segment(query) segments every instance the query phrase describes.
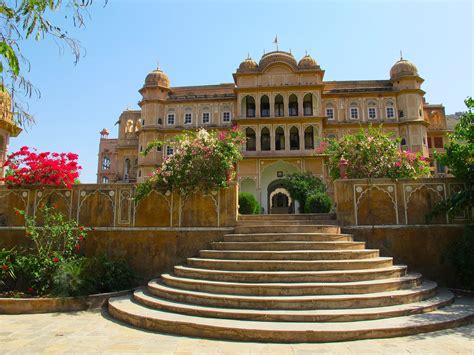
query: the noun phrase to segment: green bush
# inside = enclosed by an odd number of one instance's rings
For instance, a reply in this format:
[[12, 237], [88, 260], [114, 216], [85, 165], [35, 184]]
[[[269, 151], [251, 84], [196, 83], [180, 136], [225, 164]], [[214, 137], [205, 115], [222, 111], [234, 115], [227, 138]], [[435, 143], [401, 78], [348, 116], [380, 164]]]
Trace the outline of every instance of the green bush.
[[287, 174], [284, 180], [284, 186], [288, 191], [293, 199], [298, 201], [300, 203], [299, 212], [303, 214], [306, 203], [307, 197], [312, 194], [318, 192], [326, 192], [326, 187], [324, 183], [321, 178], [314, 176], [310, 171], [305, 171], [303, 172], [298, 172]]
[[59, 266], [53, 276], [53, 294], [62, 297], [67, 297], [84, 295], [94, 293], [94, 287], [92, 277], [87, 274], [87, 258], [77, 258], [79, 259], [66, 260]]
[[239, 194], [239, 213], [242, 214], [259, 214], [260, 212], [260, 206], [254, 195], [250, 193], [242, 192], [240, 193]]
[[455, 274], [458, 278], [456, 287], [474, 291], [474, 225], [466, 225], [464, 232], [463, 237], [448, 249], [448, 257], [455, 269]]
[[304, 213], [326, 213], [330, 212], [332, 205], [331, 200], [327, 194], [323, 192], [317, 192], [308, 196], [305, 203], [304, 208]]

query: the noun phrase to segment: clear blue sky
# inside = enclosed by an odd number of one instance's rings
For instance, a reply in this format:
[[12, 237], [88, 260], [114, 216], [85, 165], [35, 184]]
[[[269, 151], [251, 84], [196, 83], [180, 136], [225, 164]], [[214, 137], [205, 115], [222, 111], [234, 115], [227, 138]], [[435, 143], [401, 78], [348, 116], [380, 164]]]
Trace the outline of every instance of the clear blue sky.
[[44, 151], [78, 152], [83, 170], [80, 178], [82, 182], [96, 182], [96, 174], [99, 132], [104, 127], [111, 131], [111, 138], [116, 136], [118, 128], [113, 125], [127, 105], [136, 110], [140, 96], [137, 90], [142, 86], [145, 76], [158, 64], [169, 75], [172, 86], [207, 84], [232, 82], [232, 74], [248, 53], [257, 61], [265, 51], [274, 50], [273, 39], [277, 33], [281, 50], [291, 50], [298, 60], [307, 50], [325, 70], [325, 80], [388, 79], [391, 66], [398, 60], [401, 49], [405, 58], [414, 62], [425, 81], [423, 85], [428, 102], [445, 104], [447, 114], [464, 110], [463, 98], [473, 93], [473, 6], [471, 1], [299, 1], [295, 0], [279, 1], [204, 1], [110, 0], [104, 9], [101, 0], [95, 0], [86, 28], [79, 30], [71, 29], [70, 33], [81, 41], [86, 53], [77, 66], [73, 66], [73, 57], [67, 52], [60, 54], [56, 45], [50, 41], [25, 43], [24, 54], [30, 59], [32, 68], [28, 78], [41, 90], [42, 98], [31, 100], [30, 108], [37, 122], [10, 143], [11, 152], [26, 144]]

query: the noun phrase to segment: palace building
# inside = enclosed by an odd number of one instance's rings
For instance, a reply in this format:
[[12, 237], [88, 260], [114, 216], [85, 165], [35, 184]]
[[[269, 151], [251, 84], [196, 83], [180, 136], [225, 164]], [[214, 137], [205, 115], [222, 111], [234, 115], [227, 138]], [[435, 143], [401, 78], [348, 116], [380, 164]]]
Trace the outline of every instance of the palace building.
[[22, 129], [14, 122], [13, 115], [11, 107], [11, 98], [7, 90], [1, 87], [0, 88], [0, 178], [5, 176], [6, 167], [3, 166], [7, 159], [8, 150], [10, 137], [17, 137], [21, 133]]
[[[105, 129], [101, 132], [97, 183], [141, 182], [155, 170], [167, 156], [173, 154], [173, 146], [163, 146], [152, 151], [146, 157], [139, 154], [153, 140], [165, 141], [181, 131], [204, 127], [208, 129], [226, 129], [235, 123], [246, 134], [247, 142], [243, 150], [244, 159], [238, 164], [237, 175], [240, 191], [250, 192], [255, 195], [266, 213], [288, 208], [287, 192], [282, 187], [281, 181], [285, 173], [301, 170], [307, 170], [327, 180], [328, 175], [323, 156], [316, 155], [315, 150], [323, 138], [337, 138], [356, 131], [362, 126], [383, 124], [383, 128], [401, 139], [402, 148], [430, 156], [434, 149], [441, 150], [447, 138], [448, 129], [443, 105], [426, 104], [422, 87], [423, 80], [414, 64], [402, 58], [391, 67], [388, 78], [380, 80], [324, 81], [325, 72], [311, 56], [306, 55], [298, 61], [290, 52], [274, 51], [263, 55], [258, 63], [250, 58], [245, 59], [233, 74], [233, 82], [226, 84], [179, 87], [171, 87], [169, 78], [162, 70], [156, 69], [147, 75], [143, 86], [139, 91], [142, 97], [139, 103], [140, 110], [126, 110], [119, 117], [119, 138], [108, 139], [109, 132]], [[444, 173], [444, 166], [433, 166], [434, 173]]]

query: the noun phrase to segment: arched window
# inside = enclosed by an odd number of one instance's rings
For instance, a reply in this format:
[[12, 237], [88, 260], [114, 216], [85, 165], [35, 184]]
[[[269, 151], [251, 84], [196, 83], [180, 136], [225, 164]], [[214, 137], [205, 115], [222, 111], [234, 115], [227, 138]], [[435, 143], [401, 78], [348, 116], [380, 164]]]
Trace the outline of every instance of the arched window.
[[283, 96], [279, 94], [275, 97], [274, 109], [276, 118], [277, 117], [283, 117], [284, 115], [284, 103]]
[[256, 149], [256, 135], [255, 131], [251, 128], [246, 128], [246, 150], [249, 151], [255, 151]]
[[377, 119], [377, 114], [376, 103], [372, 101], [368, 103], [367, 114], [368, 114], [368, 118], [369, 120], [373, 120]]
[[106, 156], [103, 157], [102, 166], [102, 170], [109, 170], [111, 165], [111, 162], [110, 157]]
[[261, 117], [269, 117], [270, 115], [270, 105], [269, 98], [267, 95], [263, 95], [260, 100], [260, 113]]
[[102, 178], [102, 183], [104, 184], [108, 184], [109, 182], [109, 178], [105, 176]]
[[407, 142], [406, 144], [406, 140], [407, 139], [403, 138], [401, 140], [401, 144], [400, 142], [401, 146], [406, 146]]
[[130, 158], [126, 158], [124, 162], [124, 180], [128, 181], [131, 168]]
[[284, 150], [285, 148], [285, 136], [284, 131], [282, 127], [278, 127], [275, 132], [275, 150]]
[[292, 94], [291, 94], [289, 98], [289, 106], [288, 104], [289, 110], [289, 116], [297, 116], [298, 114], [298, 101], [296, 95]]
[[255, 113], [256, 109], [255, 100], [252, 96], [248, 95], [244, 97], [242, 103], [242, 109], [243, 109], [245, 113], [245, 117], [255, 117]]
[[264, 127], [261, 131], [261, 150], [263, 151], [267, 151], [271, 150], [271, 145], [270, 130], [266, 127]]
[[303, 101], [303, 105], [304, 115], [307, 116], [312, 116], [313, 114], [313, 100], [312, 95], [313, 94], [309, 93], [305, 95]]
[[304, 134], [305, 149], [314, 149], [314, 130], [312, 126], [309, 126], [305, 129]]
[[157, 122], [159, 124], [157, 125], [162, 125], [163, 123], [163, 122], [162, 118], [158, 118]]
[[297, 127], [293, 126], [290, 130], [290, 150], [299, 150], [300, 148], [299, 135], [299, 131]]

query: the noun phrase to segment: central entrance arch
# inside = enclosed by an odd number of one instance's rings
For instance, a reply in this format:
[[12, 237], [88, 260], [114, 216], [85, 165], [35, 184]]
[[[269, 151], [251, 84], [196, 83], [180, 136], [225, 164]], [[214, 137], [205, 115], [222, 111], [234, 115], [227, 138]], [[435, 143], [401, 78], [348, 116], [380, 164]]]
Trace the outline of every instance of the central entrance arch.
[[294, 213], [294, 202], [286, 188], [284, 186], [283, 179], [277, 179], [272, 182], [268, 185], [267, 192], [267, 211], [271, 214], [290, 214]]

